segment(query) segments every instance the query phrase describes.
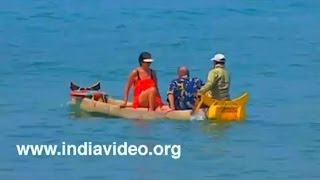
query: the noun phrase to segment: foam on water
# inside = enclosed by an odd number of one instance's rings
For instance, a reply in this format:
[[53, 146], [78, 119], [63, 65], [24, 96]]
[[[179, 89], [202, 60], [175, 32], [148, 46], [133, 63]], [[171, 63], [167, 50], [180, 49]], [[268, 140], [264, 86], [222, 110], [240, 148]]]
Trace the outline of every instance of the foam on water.
[[199, 111], [194, 113], [193, 113], [190, 119], [192, 121], [202, 121], [206, 119], [206, 116], [204, 112], [203, 111]]

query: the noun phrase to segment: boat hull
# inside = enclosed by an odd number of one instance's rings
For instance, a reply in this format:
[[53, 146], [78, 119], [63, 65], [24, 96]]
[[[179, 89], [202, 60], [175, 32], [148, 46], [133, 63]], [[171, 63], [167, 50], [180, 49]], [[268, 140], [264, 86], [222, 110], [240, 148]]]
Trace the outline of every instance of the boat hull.
[[[137, 108], [135, 109], [131, 107], [120, 108], [120, 106], [123, 102], [124, 101], [108, 98], [108, 103], [101, 101], [103, 100], [96, 100], [88, 98], [73, 98], [72, 102], [79, 105], [80, 109], [86, 112], [91, 113], [96, 113], [103, 114], [109, 116], [119, 117], [128, 119], [147, 120], [163, 119], [182, 120], [188, 120], [192, 119], [191, 110], [182, 110], [165, 112], [159, 111], [150, 111], [149, 112], [147, 108]], [[199, 111], [203, 112], [205, 110], [199, 110]], [[130, 106], [131, 102], [127, 104]]]
[[[231, 100], [217, 100], [213, 99], [206, 95], [200, 95], [195, 106], [196, 112], [192, 112], [192, 110], [180, 110], [164, 112], [159, 110], [154, 111], [150, 111], [146, 108], [132, 108], [132, 103], [128, 102], [126, 108], [119, 108], [123, 104], [122, 100], [113, 99], [100, 90], [100, 83], [96, 83], [88, 88], [78, 88], [81, 87], [71, 82], [70, 91], [71, 89], [70, 95], [72, 99], [71, 103], [80, 107], [83, 112], [104, 114], [104, 115], [129, 119], [149, 120], [160, 119], [185, 120], [191, 120], [194, 114], [204, 114], [204, 119], [219, 120], [234, 121], [241, 120], [245, 119], [246, 113], [245, 106], [248, 100], [249, 94], [246, 92], [242, 94], [242, 95]], [[204, 109], [199, 107], [206, 107]]]

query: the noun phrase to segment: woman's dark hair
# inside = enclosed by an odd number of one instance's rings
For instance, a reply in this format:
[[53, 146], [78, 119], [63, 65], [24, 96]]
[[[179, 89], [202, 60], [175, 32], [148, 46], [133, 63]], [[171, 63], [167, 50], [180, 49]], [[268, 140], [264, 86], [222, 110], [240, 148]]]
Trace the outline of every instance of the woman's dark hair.
[[140, 53], [140, 54], [138, 58], [138, 60], [140, 67], [142, 64], [144, 59], [151, 59], [152, 57], [152, 55], [148, 52], [144, 52]]

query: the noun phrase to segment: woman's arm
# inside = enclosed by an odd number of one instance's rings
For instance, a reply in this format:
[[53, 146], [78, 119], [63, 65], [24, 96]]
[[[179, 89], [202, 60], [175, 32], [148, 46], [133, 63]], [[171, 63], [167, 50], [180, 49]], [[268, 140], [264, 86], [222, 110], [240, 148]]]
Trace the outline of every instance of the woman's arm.
[[157, 90], [157, 94], [161, 99], [161, 97], [158, 86], [157, 76], [155, 71], [153, 70], [152, 69], [153, 76], [155, 83], [155, 85]]
[[134, 70], [129, 74], [124, 90], [124, 104], [121, 106], [125, 107], [128, 101], [129, 92], [134, 81], [136, 77], [137, 73], [137, 72], [138, 71]]

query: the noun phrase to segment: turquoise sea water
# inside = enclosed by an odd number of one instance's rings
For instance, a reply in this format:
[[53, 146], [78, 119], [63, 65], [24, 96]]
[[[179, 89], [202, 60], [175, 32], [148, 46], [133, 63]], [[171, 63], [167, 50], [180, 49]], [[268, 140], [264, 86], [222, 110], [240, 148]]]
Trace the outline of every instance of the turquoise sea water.
[[[0, 179], [184, 179], [320, 179], [320, 124], [319, 120], [320, 52], [320, 10], [320, 1], [315, 0], [251, 1], [211, 1], [207, 0], [189, 1], [174, 0], [170, 1], [131, 1], [127, 0], [113, 1], [79, 1], [73, 0], [51, 1], [28, 0], [24, 1], [10, 0], [2, 0], [0, 5], [0, 90], [2, 97], [0, 101], [0, 117], [2, 124], [0, 128]], [[174, 79], [177, 66], [186, 65], [190, 68], [192, 76], [198, 76], [204, 80], [211, 65], [210, 58], [215, 52], [223, 52], [227, 57], [227, 66], [232, 76], [232, 86], [231, 93], [234, 98], [246, 90], [251, 94], [247, 108], [247, 119], [243, 122], [226, 123], [222, 124], [199, 121], [182, 122], [161, 120], [144, 122], [121, 119], [94, 117], [75, 117], [70, 110], [69, 105], [68, 82], [74, 81], [82, 85], [88, 85], [98, 80], [102, 82], [102, 88], [112, 96], [122, 98], [124, 83], [130, 70], [136, 66], [139, 53], [146, 50], [153, 54], [155, 61], [151, 66], [157, 71], [161, 93], [164, 97], [169, 80]], [[91, 141], [97, 144], [121, 143], [125, 141], [131, 144], [182, 144], [181, 159], [175, 160], [169, 156], [154, 157], [122, 157], [118, 156], [88, 157], [75, 156], [65, 157], [46, 157], [18, 156], [15, 144], [60, 144], [63, 140], [71, 145]]]

